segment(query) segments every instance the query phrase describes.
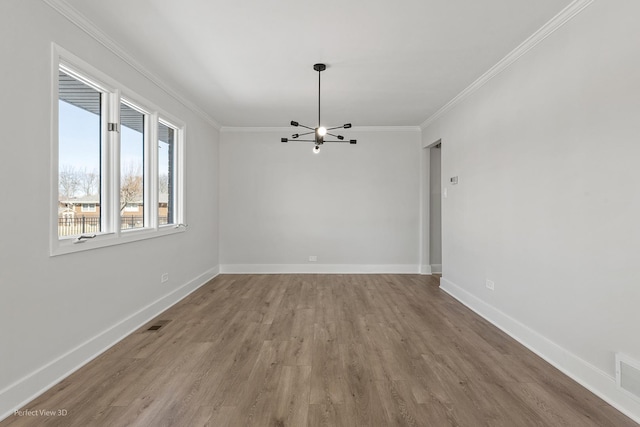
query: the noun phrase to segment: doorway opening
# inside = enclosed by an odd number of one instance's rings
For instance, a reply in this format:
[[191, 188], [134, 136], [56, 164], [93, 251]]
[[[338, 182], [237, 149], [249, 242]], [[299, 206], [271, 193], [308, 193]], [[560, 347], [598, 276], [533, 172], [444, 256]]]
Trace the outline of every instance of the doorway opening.
[[442, 274], [442, 182], [441, 178], [442, 174], [442, 157], [441, 142], [438, 142], [429, 148], [430, 153], [429, 184], [429, 263], [432, 274]]
[[422, 222], [422, 239], [421, 274], [442, 274], [442, 142], [439, 140], [424, 147], [422, 151]]

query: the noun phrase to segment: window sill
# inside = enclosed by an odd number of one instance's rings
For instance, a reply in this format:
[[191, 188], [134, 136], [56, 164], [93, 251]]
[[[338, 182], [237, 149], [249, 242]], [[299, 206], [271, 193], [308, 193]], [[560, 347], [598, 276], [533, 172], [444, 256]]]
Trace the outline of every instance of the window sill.
[[84, 240], [81, 242], [77, 242], [77, 235], [71, 238], [57, 239], [51, 243], [50, 257], [96, 249], [134, 242], [149, 239], [186, 232], [185, 226], [172, 226], [162, 226], [157, 229], [124, 230], [118, 233], [110, 233], [96, 234], [95, 238]]

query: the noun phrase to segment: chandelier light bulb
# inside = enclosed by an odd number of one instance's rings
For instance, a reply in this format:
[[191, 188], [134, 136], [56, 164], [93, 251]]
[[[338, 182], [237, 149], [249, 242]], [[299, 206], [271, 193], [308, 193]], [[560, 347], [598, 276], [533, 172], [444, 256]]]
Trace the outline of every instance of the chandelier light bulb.
[[327, 130], [326, 128], [321, 126], [322, 127], [318, 127], [317, 131], [318, 135], [323, 137], [324, 136], [327, 134]]
[[315, 145], [313, 149], [313, 153], [316, 154], [317, 154], [320, 152], [320, 148], [319, 145]]

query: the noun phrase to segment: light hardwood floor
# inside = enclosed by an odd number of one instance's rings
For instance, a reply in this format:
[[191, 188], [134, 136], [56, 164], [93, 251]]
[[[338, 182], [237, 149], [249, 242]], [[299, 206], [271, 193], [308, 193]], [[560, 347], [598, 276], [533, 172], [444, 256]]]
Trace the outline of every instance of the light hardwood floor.
[[231, 427], [260, 426], [436, 426], [636, 426], [636, 424], [438, 289], [437, 277], [410, 275], [221, 275], [157, 318], [170, 321], [157, 331], [146, 331], [153, 321], [130, 336], [26, 406], [30, 410], [65, 410], [66, 416], [10, 416], [0, 426], [198, 426]]

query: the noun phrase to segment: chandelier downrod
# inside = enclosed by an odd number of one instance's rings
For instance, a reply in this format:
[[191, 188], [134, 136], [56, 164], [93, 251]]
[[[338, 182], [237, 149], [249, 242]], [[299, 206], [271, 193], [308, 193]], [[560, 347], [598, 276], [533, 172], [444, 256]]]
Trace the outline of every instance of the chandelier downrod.
[[317, 127], [319, 128], [321, 124], [321, 72], [319, 69], [318, 74], [318, 125]]
[[321, 126], [321, 72], [325, 70], [326, 70], [326, 65], [321, 63], [316, 63], [318, 64], [314, 64], [313, 68], [318, 72], [318, 124], [317, 128]]

